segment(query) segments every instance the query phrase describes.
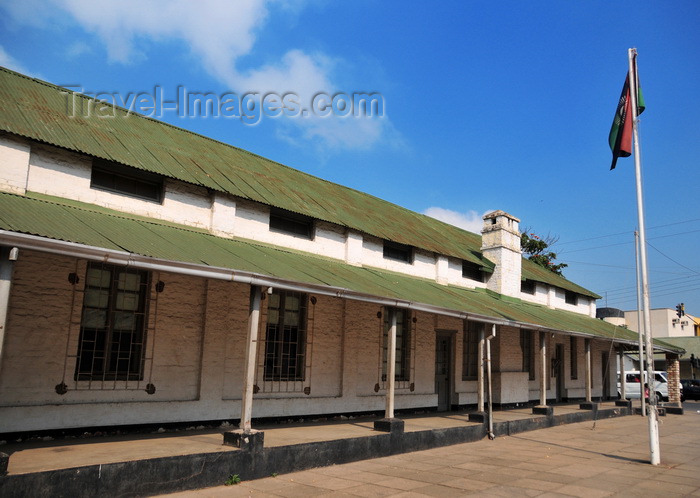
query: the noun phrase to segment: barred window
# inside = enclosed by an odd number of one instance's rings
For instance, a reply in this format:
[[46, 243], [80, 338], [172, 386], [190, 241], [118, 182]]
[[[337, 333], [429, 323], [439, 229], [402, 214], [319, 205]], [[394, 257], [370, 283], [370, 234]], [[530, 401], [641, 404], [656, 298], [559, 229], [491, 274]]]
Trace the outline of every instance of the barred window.
[[[399, 309], [393, 309], [396, 316], [396, 338], [395, 375], [395, 381], [410, 381], [410, 335], [409, 314], [407, 310]], [[388, 335], [390, 326], [389, 317], [390, 314], [388, 308], [383, 315], [384, 319], [382, 349], [382, 380], [386, 382], [387, 376], [387, 361]]]
[[307, 295], [302, 293], [275, 290], [268, 298], [267, 325], [265, 342], [264, 381], [303, 381], [305, 376], [306, 330], [306, 311]]
[[521, 329], [520, 334], [520, 339], [522, 355], [522, 372], [529, 372], [529, 380], [535, 380], [535, 372], [534, 349], [533, 345], [534, 339], [534, 333], [529, 330], [525, 330]]
[[149, 286], [149, 276], [148, 272], [106, 264], [89, 263], [87, 269], [82, 312], [82, 316], [75, 375], [75, 380], [142, 380], [145, 348], [146, 306], [146, 298]]
[[571, 335], [570, 340], [570, 376], [572, 380], [578, 379], [578, 374], [577, 355], [578, 357], [577, 348], [577, 337]]
[[463, 352], [463, 372], [462, 376], [463, 380], [473, 380], [478, 378], [478, 353], [479, 333], [484, 330], [484, 324], [475, 322], [467, 322], [467, 326], [464, 331]]

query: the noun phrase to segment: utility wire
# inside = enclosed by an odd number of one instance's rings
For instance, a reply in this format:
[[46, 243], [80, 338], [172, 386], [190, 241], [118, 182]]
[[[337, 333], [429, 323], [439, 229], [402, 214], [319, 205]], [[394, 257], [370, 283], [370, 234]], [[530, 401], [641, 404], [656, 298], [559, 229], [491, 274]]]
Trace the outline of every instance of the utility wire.
[[[657, 281], [652, 284], [653, 289], [657, 289], [665, 287], [681, 285], [689, 285], [693, 284], [700, 283], [696, 281], [688, 282], [683, 282], [690, 279], [695, 280], [699, 277], [694, 275], [692, 276]], [[609, 294], [624, 294], [629, 293], [636, 292], [636, 289], [632, 289], [631, 290], [629, 286], [605, 291]]]
[[580, 261], [566, 260], [562, 260], [562, 262], [569, 263], [586, 265], [595, 266], [607, 267], [611, 268], [615, 268], [627, 270], [633, 270], [636, 268], [616, 265], [609, 265], [597, 263], [584, 262]]
[[[680, 288], [674, 289], [673, 288], [660, 291], [653, 291], [653, 297], [656, 298], [669, 295], [684, 294], [695, 292], [700, 289], [700, 287], [695, 286], [695, 287]], [[636, 295], [629, 295], [627, 296], [609, 297], [605, 296], [606, 306], [612, 305], [608, 303], [616, 303], [625, 302], [634, 303], [633, 308], [636, 308]]]
[[[557, 245], [561, 246], [562, 245], [594, 240], [622, 235], [628, 235], [632, 232], [628, 231], [615, 233], [582, 239], [570, 241], [561, 242], [557, 242]], [[700, 221], [700, 217], [695, 219], [687, 220], [649, 227], [646, 229], [650, 230], [655, 229], [681, 224], [692, 223], [690, 222]]]
[[684, 265], [673, 259], [655, 247], [651, 244], [647, 242], [647, 243], [651, 248], [655, 250], [660, 254], [679, 266], [699, 275], [700, 275], [700, 272], [699, 272]]
[[[688, 293], [688, 292], [700, 290], [700, 287], [692, 287], [694, 288], [680, 289], [668, 292], [654, 293], [653, 297], [655, 298], [678, 294], [679, 293]], [[636, 298], [635, 296], [624, 299], [615, 299], [609, 300], [608, 307], [620, 307], [619, 303], [623, 303], [634, 302], [633, 307], [637, 308], [636, 307]]]
[[[610, 247], [624, 245], [633, 244], [633, 241], [623, 242], [591, 247], [579, 249], [567, 250], [559, 252], [558, 254], [568, 254], [576, 252], [587, 251]], [[658, 236], [654, 237], [647, 237], [647, 245], [649, 240], [652, 240], [672, 237], [677, 236], [685, 236], [692, 233], [700, 232], [700, 229], [696, 230]]]
[[[683, 292], [690, 292], [698, 289], [698, 282], [693, 284], [687, 284], [690, 286], [673, 286], [661, 289], [657, 288], [652, 289], [653, 296], [656, 297]], [[636, 299], [636, 291], [631, 291], [626, 294], [620, 294], [612, 297], [608, 295], [604, 296], [610, 301], [620, 301]]]
[[[696, 278], [693, 276], [687, 276], [687, 275], [684, 277], [677, 277], [669, 279], [655, 281], [654, 283], [655, 285], [668, 283], [669, 282], [674, 282], [688, 278]], [[614, 293], [620, 291], [625, 291], [629, 289], [629, 286], [625, 286], [607, 290], [606, 292], [609, 292]]]

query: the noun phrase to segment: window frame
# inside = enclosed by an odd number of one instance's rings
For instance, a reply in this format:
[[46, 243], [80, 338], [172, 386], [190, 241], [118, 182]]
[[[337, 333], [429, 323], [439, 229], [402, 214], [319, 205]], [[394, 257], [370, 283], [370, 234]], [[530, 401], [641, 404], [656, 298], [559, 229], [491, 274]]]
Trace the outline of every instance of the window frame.
[[478, 282], [483, 283], [485, 279], [484, 276], [484, 272], [481, 268], [481, 265], [469, 261], [463, 260], [462, 263], [462, 277]]
[[[397, 315], [397, 330], [395, 370], [394, 382], [409, 382], [411, 377], [411, 356], [412, 352], [411, 343], [411, 314], [408, 309], [398, 308], [392, 308]], [[381, 349], [382, 353], [382, 381], [387, 382], [387, 362], [388, 336], [390, 325], [389, 320], [390, 308], [385, 307], [382, 318], [383, 322], [383, 329]], [[398, 314], [402, 315], [400, 320]]]
[[[90, 182], [90, 188], [126, 196], [154, 203], [162, 204], [164, 197], [164, 181], [163, 176], [134, 168], [100, 158], [93, 158]], [[152, 195], [143, 194], [143, 189], [152, 190]], [[108, 178], [113, 185], [107, 185]], [[131, 188], [126, 188], [125, 185], [131, 185]], [[141, 189], [132, 188], [140, 186]], [[120, 187], [118, 182], [122, 182]]]
[[520, 341], [522, 356], [522, 364], [521, 371], [528, 373], [529, 380], [531, 381], [536, 379], [535, 370], [536, 372], [535, 357], [535, 348], [534, 339], [535, 335], [534, 331], [524, 329], [520, 329]]
[[[272, 293], [267, 296], [267, 310], [265, 330], [265, 341], [263, 356], [262, 374], [264, 382], [304, 382], [306, 378], [306, 364], [308, 344], [308, 308], [309, 296], [304, 293], [274, 289]], [[297, 325], [286, 324], [287, 316], [287, 311], [298, 314]], [[291, 298], [296, 298], [298, 303], [298, 309], [287, 309], [287, 301]], [[272, 312], [276, 312], [277, 318], [276, 323], [271, 323]], [[290, 362], [292, 354], [296, 360], [290, 370]], [[278, 299], [278, 304], [274, 307], [273, 302]], [[281, 326], [281, 341], [279, 336]]]
[[315, 220], [311, 217], [301, 214], [279, 208], [273, 206], [270, 209], [269, 222], [268, 227], [271, 232], [280, 233], [309, 240], [314, 240], [315, 236]]
[[[81, 313], [80, 331], [78, 339], [74, 377], [74, 381], [142, 381], [144, 377], [148, 320], [148, 301], [151, 285], [151, 274], [147, 271], [99, 262], [89, 262], [87, 266]], [[127, 330], [116, 328], [117, 314], [123, 314], [122, 319], [132, 311], [124, 308], [128, 300], [125, 296], [135, 295], [134, 291], [119, 288], [121, 274], [137, 275], [139, 279], [137, 295], [138, 302], [136, 308], [131, 314], [135, 315], [134, 320], [138, 325], [131, 329], [131, 337], [129, 344], [128, 359], [122, 355], [120, 339], [129, 334]], [[107, 307], [90, 304], [93, 288], [100, 305], [104, 295], [105, 286], [91, 286], [89, 272], [94, 269], [110, 272], [110, 282], [107, 291]], [[89, 321], [90, 310], [105, 310], [105, 327], [90, 327], [85, 324]], [[120, 368], [120, 363], [127, 360], [127, 369]], [[101, 368], [95, 369], [96, 361], [101, 364]], [[118, 308], [121, 293], [122, 307]], [[85, 359], [89, 362], [90, 368], [86, 367]], [[92, 342], [93, 346], [92, 350], [88, 347]], [[116, 345], [116, 358], [113, 356]], [[119, 337], [115, 344], [115, 335]], [[132, 364], [137, 367], [132, 371]]]
[[[415, 257], [414, 250], [412, 246], [388, 240], [383, 240], [383, 258], [389, 260], [401, 262], [412, 265]], [[405, 253], [405, 257], [401, 255]]]
[[464, 330], [463, 344], [462, 381], [478, 380], [479, 361], [478, 354], [479, 349], [480, 333], [484, 333], [484, 324], [479, 322], [468, 321]]
[[578, 295], [575, 291], [565, 290], [565, 303], [570, 305], [577, 306], [578, 306]]
[[578, 379], [578, 338], [572, 335], [570, 338], [570, 377], [573, 381]]
[[526, 279], [521, 281], [521, 293], [524, 293], [530, 295], [535, 295], [536, 293], [536, 283], [534, 280]]

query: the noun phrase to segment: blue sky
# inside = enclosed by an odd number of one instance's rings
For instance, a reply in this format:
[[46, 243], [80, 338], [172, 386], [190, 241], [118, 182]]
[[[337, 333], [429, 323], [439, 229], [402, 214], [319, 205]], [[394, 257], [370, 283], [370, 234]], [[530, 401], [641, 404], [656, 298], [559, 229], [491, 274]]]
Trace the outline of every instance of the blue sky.
[[175, 113], [163, 113], [162, 120], [237, 146], [326, 179], [361, 190], [420, 212], [435, 213], [475, 230], [485, 212], [500, 208], [522, 219], [521, 226], [542, 235], [556, 235], [559, 260], [569, 264], [564, 276], [606, 297], [609, 307], [635, 308], [633, 231], [637, 225], [633, 159], [620, 159], [616, 171], [609, 171], [611, 155], [606, 141], [627, 68], [627, 48], [637, 47], [640, 78], [647, 106], [641, 125], [641, 136], [652, 308], [671, 307], [685, 301], [687, 312], [700, 315], [700, 210], [698, 204], [700, 142], [698, 89], [700, 80], [700, 3], [694, 0], [672, 2], [590, 1], [490, 2], [478, 1], [432, 2], [295, 0], [104, 2], [81, 0], [1, 0], [0, 5], [0, 64], [56, 84], [78, 86], [89, 92], [108, 92], [125, 97], [130, 92], [153, 92], [156, 85], [168, 96], [176, 95], [178, 86], [198, 92], [261, 92], [294, 93], [305, 103], [315, 93], [375, 92], [383, 96], [383, 117], [266, 117], [253, 126], [231, 118], [178, 117]]

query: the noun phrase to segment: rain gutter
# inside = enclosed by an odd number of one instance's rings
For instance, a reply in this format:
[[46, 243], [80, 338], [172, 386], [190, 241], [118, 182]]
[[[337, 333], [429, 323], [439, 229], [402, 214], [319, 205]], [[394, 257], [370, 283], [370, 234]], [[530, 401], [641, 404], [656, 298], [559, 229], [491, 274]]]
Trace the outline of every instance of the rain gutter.
[[[355, 291], [345, 288], [325, 285], [301, 283], [289, 280], [251, 272], [193, 263], [174, 261], [144, 256], [129, 252], [93, 246], [4, 230], [0, 230], [0, 245], [4, 245], [95, 261], [154, 271], [161, 271], [203, 278], [215, 279], [292, 291], [316, 294], [424, 312], [482, 323], [545, 331], [553, 333], [566, 333], [579, 336], [600, 339], [600, 336], [574, 331], [566, 331], [544, 327], [539, 325], [465, 312], [428, 304], [382, 297]], [[621, 339], [616, 342], [636, 345], [636, 342]]]

